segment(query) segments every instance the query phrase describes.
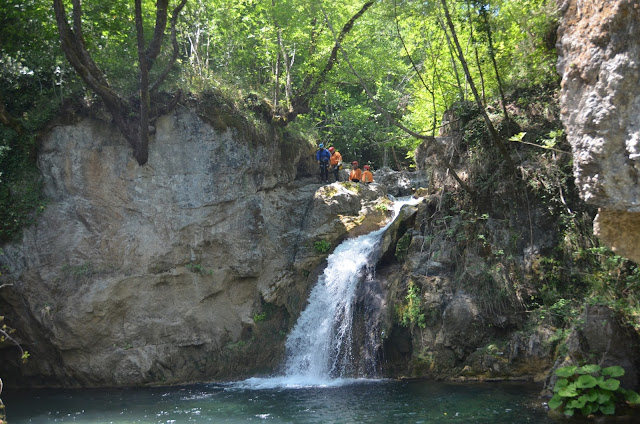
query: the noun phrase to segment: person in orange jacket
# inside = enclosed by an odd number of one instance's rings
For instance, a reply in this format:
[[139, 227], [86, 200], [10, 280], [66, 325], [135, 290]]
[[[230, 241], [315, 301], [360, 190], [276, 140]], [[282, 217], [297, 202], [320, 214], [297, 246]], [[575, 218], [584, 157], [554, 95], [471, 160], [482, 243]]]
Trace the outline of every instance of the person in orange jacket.
[[373, 175], [371, 171], [370, 172], [370, 167], [369, 165], [365, 165], [363, 166], [364, 170], [362, 173], [362, 180], [365, 184], [369, 184], [373, 182]]
[[349, 181], [354, 182], [360, 182], [360, 181], [362, 177], [362, 172], [357, 161], [353, 161], [351, 164], [351, 170], [349, 178]]
[[330, 160], [329, 170], [334, 172], [335, 180], [337, 183], [339, 180], [339, 171], [342, 167], [342, 157], [340, 153], [332, 146], [328, 149], [331, 155]]

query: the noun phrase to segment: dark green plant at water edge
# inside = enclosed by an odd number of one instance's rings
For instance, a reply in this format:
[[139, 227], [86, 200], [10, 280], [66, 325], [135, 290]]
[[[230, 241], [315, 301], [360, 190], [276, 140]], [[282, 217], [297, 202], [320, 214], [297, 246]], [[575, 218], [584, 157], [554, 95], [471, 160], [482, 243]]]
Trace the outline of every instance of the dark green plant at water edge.
[[554, 386], [554, 396], [549, 400], [548, 405], [552, 410], [558, 410], [566, 416], [571, 417], [578, 413], [584, 416], [600, 414], [607, 415], [615, 415], [616, 407], [627, 404], [633, 406], [640, 405], [640, 395], [635, 391], [622, 388], [618, 377], [624, 376], [625, 370], [619, 366], [614, 366], [603, 368], [594, 364], [579, 366], [569, 366], [558, 368], [554, 373], [559, 377]]

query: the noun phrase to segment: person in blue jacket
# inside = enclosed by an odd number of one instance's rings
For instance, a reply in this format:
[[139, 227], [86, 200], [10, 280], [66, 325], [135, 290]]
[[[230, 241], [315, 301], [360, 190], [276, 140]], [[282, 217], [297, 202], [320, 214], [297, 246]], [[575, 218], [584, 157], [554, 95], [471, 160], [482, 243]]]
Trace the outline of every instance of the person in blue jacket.
[[320, 176], [321, 182], [329, 183], [328, 176], [328, 170], [329, 162], [331, 157], [331, 153], [325, 148], [324, 149], [324, 144], [321, 143], [316, 153], [316, 159], [320, 167]]

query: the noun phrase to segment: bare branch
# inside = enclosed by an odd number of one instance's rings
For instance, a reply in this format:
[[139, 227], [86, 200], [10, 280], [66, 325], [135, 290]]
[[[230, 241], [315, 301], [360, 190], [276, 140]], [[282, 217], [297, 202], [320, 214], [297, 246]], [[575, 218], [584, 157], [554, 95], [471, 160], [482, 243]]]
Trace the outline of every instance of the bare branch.
[[481, 112], [494, 144], [500, 152], [510, 173], [516, 176], [516, 168], [503, 142], [487, 114], [472, 78], [460, 44], [458, 40], [454, 25], [445, 0], [440, 0], [444, 11], [447, 24], [451, 32], [452, 37], [457, 50], [458, 58], [463, 67], [467, 81], [474, 95], [477, 104]]
[[5, 331], [1, 329], [0, 330], [0, 336], [4, 337], [4, 338], [12, 343], [19, 348], [19, 349], [21, 353], [21, 357], [24, 356], [25, 353], [21, 345]]
[[171, 31], [171, 40], [173, 51], [172, 57], [167, 65], [151, 88], [150, 90], [152, 93], [157, 91], [162, 82], [165, 80], [174, 64], [177, 59], [179, 51], [179, 47], [177, 42], [176, 31], [176, 26], [178, 17], [181, 11], [186, 4], [187, 0], [181, 0], [178, 6], [174, 9], [170, 23]]
[[156, 0], [156, 19], [153, 37], [152, 40], [146, 50], [144, 55], [146, 59], [145, 63], [149, 71], [153, 65], [153, 63], [161, 51], [167, 20], [168, 10], [168, 0]]

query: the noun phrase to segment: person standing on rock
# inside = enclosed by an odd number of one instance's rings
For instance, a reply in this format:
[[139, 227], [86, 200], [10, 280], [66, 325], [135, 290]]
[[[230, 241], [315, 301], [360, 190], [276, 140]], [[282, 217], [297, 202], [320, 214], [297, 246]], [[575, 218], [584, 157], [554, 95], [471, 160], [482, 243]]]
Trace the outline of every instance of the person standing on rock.
[[329, 162], [331, 157], [331, 153], [325, 148], [323, 143], [319, 144], [319, 148], [316, 153], [316, 159], [320, 167], [320, 176], [321, 182], [329, 183], [328, 176], [328, 170]]
[[339, 180], [339, 171], [342, 167], [342, 157], [340, 153], [332, 146], [328, 149], [331, 155], [330, 160], [330, 164], [329, 169], [333, 171], [335, 177], [335, 181], [338, 182]]
[[362, 180], [365, 184], [369, 184], [373, 182], [373, 175], [371, 171], [370, 172], [370, 167], [369, 165], [365, 165], [363, 166], [364, 170], [362, 173]]
[[360, 182], [360, 181], [362, 177], [362, 172], [357, 161], [353, 161], [351, 164], [351, 170], [349, 178], [349, 181], [354, 182]]

